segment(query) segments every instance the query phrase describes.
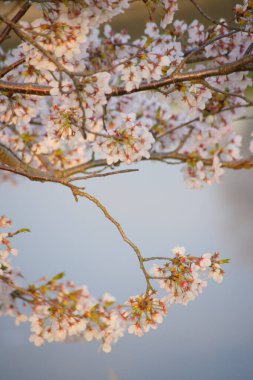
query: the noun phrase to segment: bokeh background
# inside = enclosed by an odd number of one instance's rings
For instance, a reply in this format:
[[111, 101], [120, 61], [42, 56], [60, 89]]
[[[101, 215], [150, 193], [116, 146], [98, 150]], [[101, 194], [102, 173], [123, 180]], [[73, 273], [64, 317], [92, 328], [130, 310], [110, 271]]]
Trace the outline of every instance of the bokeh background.
[[[221, 184], [195, 191], [186, 189], [179, 167], [147, 162], [135, 165], [141, 170], [137, 173], [92, 180], [87, 184], [87, 191], [99, 198], [120, 222], [129, 236], [140, 248], [144, 256], [169, 255], [171, 247], [183, 244], [191, 254], [201, 255], [205, 252], [219, 250], [223, 257], [231, 257], [231, 264], [227, 265], [224, 282], [220, 285], [211, 282], [199, 298], [186, 306], [175, 305], [171, 307], [163, 324], [141, 338], [127, 335], [114, 345], [110, 355], [98, 351], [98, 343], [53, 343], [37, 348], [28, 342], [29, 330], [27, 325], [16, 327], [12, 319], [5, 317], [0, 318], [0, 380], [98, 380], [102, 379], [117, 380], [225, 380], [253, 380], [253, 280], [253, 171], [231, 171], [226, 173]], [[1, 214], [5, 214], [14, 220], [16, 228], [27, 227], [33, 232], [16, 237], [14, 246], [21, 252], [15, 261], [30, 282], [46, 274], [50, 276], [62, 271], [79, 285], [86, 283], [93, 295], [99, 296], [108, 290], [121, 303], [129, 296], [142, 292], [145, 286], [135, 255], [121, 239], [114, 226], [107, 221], [96, 207], [84, 199], [76, 203], [68, 190], [54, 184], [43, 184], [19, 179], [16, 187], [7, 184], [0, 186], [0, 198]], [[127, 14], [115, 19], [115, 28], [129, 27], [137, 34], [147, 16], [141, 4], [135, 4]], [[198, 1], [213, 17], [228, 16], [232, 1], [224, 0], [203, 1]], [[181, 10], [178, 17], [189, 21], [198, 16], [187, 0], [180, 0]], [[247, 152], [247, 137], [253, 128], [249, 120], [246, 124], [236, 126], [244, 134], [245, 148]], [[32, 12], [28, 17], [34, 17]]]

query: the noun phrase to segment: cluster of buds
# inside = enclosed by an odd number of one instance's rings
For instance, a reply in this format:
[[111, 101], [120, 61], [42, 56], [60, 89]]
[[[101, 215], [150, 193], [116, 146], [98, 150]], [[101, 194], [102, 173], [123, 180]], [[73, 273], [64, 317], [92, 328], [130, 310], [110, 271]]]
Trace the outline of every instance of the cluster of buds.
[[[10, 238], [14, 237], [14, 233], [9, 233], [4, 232], [0, 233], [0, 245], [4, 247], [5, 248], [0, 250], [0, 276], [3, 275], [8, 275], [8, 277], [11, 273], [12, 268], [10, 263], [9, 256], [10, 255], [16, 256], [18, 252], [17, 251], [16, 249], [11, 247]], [[5, 228], [13, 226], [11, 220], [4, 216], [0, 216], [0, 228]]]
[[239, 4], [236, 4], [235, 8], [234, 6], [235, 20], [239, 25], [247, 27], [249, 31], [252, 30], [253, 12], [253, 1], [251, 0], [244, 0], [244, 1], [243, 5]]
[[87, 341], [100, 340], [103, 352], [111, 352], [111, 345], [117, 341], [123, 334], [125, 328], [124, 322], [114, 307], [115, 299], [107, 293], [102, 298], [98, 299], [92, 298], [86, 287], [79, 288], [72, 282], [63, 283], [58, 281], [63, 277], [63, 273], [60, 273], [48, 281], [42, 283], [42, 285], [29, 288], [36, 300], [32, 306], [32, 314], [28, 319], [31, 325], [31, 335], [29, 340], [37, 346], [39, 346], [45, 343], [83, 340]]
[[150, 328], [155, 329], [157, 328], [157, 324], [162, 323], [164, 317], [167, 313], [167, 308], [165, 300], [161, 299], [155, 298], [153, 294], [143, 294], [139, 295], [130, 297], [127, 301], [121, 308], [120, 314], [124, 320], [130, 324], [127, 331], [131, 334], [134, 334], [138, 336], [142, 336], [146, 332], [148, 332]]
[[212, 255], [210, 253], [206, 253], [199, 257], [187, 255], [184, 247], [175, 247], [172, 251], [174, 254], [174, 258], [170, 259], [162, 266], [152, 268], [152, 274], [153, 278], [158, 278], [160, 287], [164, 289], [168, 294], [167, 299], [170, 303], [180, 303], [185, 305], [190, 301], [195, 299], [202, 291], [207, 284], [207, 277], [211, 278], [218, 283], [222, 282], [224, 274], [221, 264], [227, 263], [228, 259], [221, 260], [217, 252]]

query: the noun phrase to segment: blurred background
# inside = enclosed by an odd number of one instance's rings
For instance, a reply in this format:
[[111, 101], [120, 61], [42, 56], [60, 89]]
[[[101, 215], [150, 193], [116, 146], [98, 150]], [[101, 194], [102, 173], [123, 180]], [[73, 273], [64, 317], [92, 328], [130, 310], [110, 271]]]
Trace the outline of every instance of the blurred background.
[[[147, 162], [136, 165], [140, 172], [92, 180], [86, 184], [86, 190], [100, 199], [112, 214], [122, 225], [127, 234], [140, 248], [144, 256], [169, 255], [172, 247], [183, 244], [193, 256], [219, 250], [224, 258], [231, 257], [231, 263], [225, 267], [226, 272], [224, 282], [220, 285], [211, 282], [199, 298], [186, 306], [175, 305], [171, 307], [163, 324], [141, 338], [127, 335], [114, 345], [110, 354], [98, 352], [98, 343], [84, 343], [50, 344], [37, 348], [28, 342], [29, 330], [27, 324], [16, 328], [12, 318], [0, 317], [0, 380], [7, 380], [103, 380], [147, 380], [151, 379], [186, 380], [253, 380], [253, 249], [253, 171], [231, 171], [226, 173], [221, 184], [195, 191], [187, 190], [179, 167]], [[35, 183], [19, 179], [17, 187], [7, 184], [0, 186], [0, 199], [1, 213], [13, 219], [16, 228], [26, 227], [31, 229], [32, 233], [18, 236], [12, 244], [20, 250], [15, 262], [31, 283], [44, 274], [50, 276], [62, 271], [78, 285], [87, 284], [92, 294], [99, 296], [108, 290], [121, 303], [129, 296], [142, 292], [145, 286], [135, 255], [121, 239], [114, 226], [107, 221], [96, 207], [84, 199], [76, 203], [68, 190], [56, 185]], [[136, 3], [126, 14], [115, 19], [115, 27], [119, 29], [129, 27], [136, 35], [143, 26], [147, 15], [142, 3]], [[224, 0], [198, 1], [214, 17], [232, 16], [230, 10], [235, 1]], [[198, 16], [193, 7], [187, 0], [181, 0], [177, 18], [190, 21]], [[245, 147], [252, 125], [250, 121], [237, 127], [244, 135]], [[34, 8], [27, 17], [34, 18]]]

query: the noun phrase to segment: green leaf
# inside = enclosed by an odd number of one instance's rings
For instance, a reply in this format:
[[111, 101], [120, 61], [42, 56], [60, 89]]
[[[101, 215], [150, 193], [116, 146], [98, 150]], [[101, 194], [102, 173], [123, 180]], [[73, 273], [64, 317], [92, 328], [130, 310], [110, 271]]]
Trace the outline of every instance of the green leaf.
[[16, 232], [18, 233], [31, 232], [31, 230], [27, 228], [23, 228], [19, 230]]
[[53, 277], [52, 277], [51, 281], [56, 281], [64, 277], [65, 275], [65, 273], [63, 272], [61, 272], [57, 274]]
[[10, 232], [9, 235], [9, 237], [12, 237], [20, 233], [29, 232], [31, 232], [30, 229], [26, 228], [21, 228], [23, 229], [20, 229], [13, 233]]
[[220, 264], [230, 263], [230, 260], [232, 259], [222, 259], [217, 262]]

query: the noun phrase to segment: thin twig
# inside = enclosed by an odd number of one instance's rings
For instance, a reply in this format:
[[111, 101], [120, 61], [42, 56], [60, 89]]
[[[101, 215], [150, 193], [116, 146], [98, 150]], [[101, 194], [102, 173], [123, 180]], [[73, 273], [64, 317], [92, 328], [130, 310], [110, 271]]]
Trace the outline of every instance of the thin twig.
[[85, 176], [71, 178], [68, 182], [69, 183], [73, 182], [74, 181], [85, 180], [93, 178], [98, 178], [103, 177], [120, 174], [126, 173], [135, 172], [139, 171], [139, 169], [127, 169], [125, 170], [117, 170], [117, 171], [100, 174], [98, 174], [96, 173]]
[[243, 100], [249, 105], [253, 106], [253, 101], [252, 101], [248, 98], [242, 95], [226, 91], [225, 91], [213, 86], [206, 81], [204, 80], [200, 81], [200, 83], [214, 92], [220, 93], [224, 95], [234, 97], [239, 98]]
[[174, 128], [167, 131], [166, 131], [160, 135], [158, 137], [157, 135], [156, 141], [157, 141], [164, 137], [165, 136], [174, 132], [177, 130], [187, 126], [193, 123], [194, 122], [199, 120], [199, 117], [196, 118], [181, 124], [179, 126], [175, 127]]
[[148, 261], [161, 260], [165, 260], [170, 261], [173, 259], [166, 257], [151, 257], [147, 258], [143, 258], [144, 263], [146, 261]]
[[[31, 6], [31, 5], [30, 1], [26, 1], [21, 7], [14, 17], [12, 18], [11, 22], [15, 23], [19, 21], [28, 10]], [[1, 33], [0, 38], [0, 46], [2, 43], [6, 38], [9, 34], [12, 28], [10, 25], [7, 25], [3, 30]]]
[[226, 23], [220, 22], [214, 19], [207, 14], [200, 6], [197, 2], [196, 0], [189, 0], [195, 7], [204, 18], [209, 21], [213, 24], [224, 27], [225, 28], [229, 30], [233, 30], [238, 32], [253, 33], [253, 32], [249, 31], [239, 27], [227, 25]]
[[15, 62], [8, 66], [3, 68], [0, 72], [0, 78], [1, 78], [7, 74], [11, 71], [25, 62], [25, 58], [21, 58], [21, 59]]
[[149, 281], [149, 275], [146, 270], [144, 266], [143, 259], [139, 249], [138, 248], [126, 235], [121, 226], [119, 222], [112, 217], [107, 210], [100, 202], [98, 199], [91, 195], [82, 191], [75, 187], [72, 187], [71, 189], [76, 200], [77, 200], [77, 196], [84, 197], [88, 199], [92, 202], [103, 212], [104, 216], [114, 224], [119, 232], [123, 240], [132, 248], [136, 255], [138, 259], [140, 267], [145, 277], [147, 286], [146, 291], [146, 295], [147, 297], [151, 290], [151, 292], [155, 292]]
[[10, 171], [11, 172], [28, 178], [35, 181], [47, 182], [51, 182], [61, 184], [67, 187], [71, 190], [74, 197], [76, 201], [78, 201], [78, 197], [82, 197], [86, 198], [96, 205], [103, 213], [107, 219], [113, 223], [119, 232], [123, 240], [132, 248], [136, 255], [138, 259], [140, 267], [143, 273], [146, 280], [147, 287], [146, 288], [146, 293], [147, 297], [150, 292], [156, 292], [151, 285], [149, 279], [149, 275], [146, 270], [144, 266], [142, 256], [137, 246], [128, 238], [119, 222], [111, 216], [105, 207], [97, 198], [83, 191], [82, 188], [75, 186], [71, 184], [67, 181], [63, 179], [58, 179], [50, 177], [43, 176], [30, 174], [27, 172], [13, 168], [9, 168], [4, 165], [0, 165], [0, 170]]
[[206, 47], [224, 38], [230, 37], [232, 35], [236, 33], [236, 31], [232, 31], [224, 35], [220, 35], [208, 40], [200, 46], [194, 49], [186, 55], [186, 56], [180, 63], [172, 73], [172, 76], [178, 73], [183, 68], [186, 63], [192, 63], [192, 60], [195, 55], [196, 54], [200, 52]]

